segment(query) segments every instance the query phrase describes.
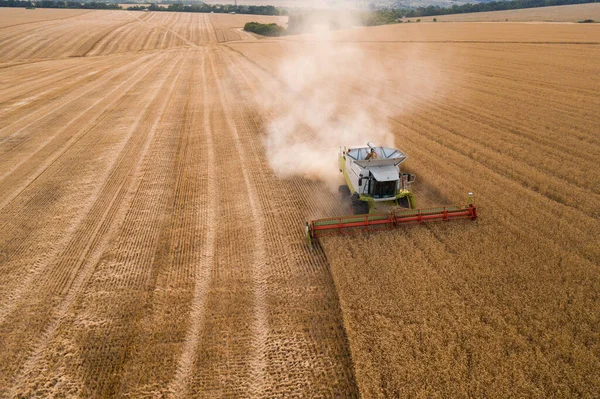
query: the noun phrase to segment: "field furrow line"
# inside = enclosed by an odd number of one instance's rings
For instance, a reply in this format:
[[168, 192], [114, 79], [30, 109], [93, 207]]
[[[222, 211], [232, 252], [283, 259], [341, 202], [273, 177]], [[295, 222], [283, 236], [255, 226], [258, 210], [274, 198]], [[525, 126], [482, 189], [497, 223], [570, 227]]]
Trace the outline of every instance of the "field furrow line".
[[[260, 208], [270, 215], [265, 221], [264, 234], [269, 245], [267, 252], [269, 261], [266, 265], [267, 284], [266, 299], [270, 309], [288, 309], [292, 314], [296, 308], [309, 313], [310, 319], [319, 320], [320, 327], [313, 326], [306, 320], [289, 315], [271, 314], [269, 322], [271, 332], [268, 337], [267, 356], [271, 361], [267, 366], [270, 386], [277, 392], [298, 392], [296, 386], [303, 385], [305, 395], [323, 395], [329, 389], [345, 397], [355, 397], [357, 394], [347, 340], [342, 323], [337, 293], [330, 276], [326, 259], [322, 251], [310, 252], [306, 245], [303, 225], [310, 215], [319, 216], [344, 213], [337, 198], [323, 185], [298, 177], [278, 179], [270, 169], [263, 144], [265, 124], [275, 117], [257, 101], [256, 93], [266, 93], [275, 86], [263, 87], [264, 77], [255, 75], [256, 71], [243, 58], [225, 47], [221, 55], [227, 62], [232, 79], [227, 92], [239, 92], [236, 100], [241, 103], [235, 118], [240, 130], [240, 140], [253, 165], [257, 165], [262, 172], [252, 175]], [[285, 362], [290, 356], [310, 366], [310, 370], [319, 370], [318, 376], [303, 373]], [[298, 304], [296, 297], [288, 294], [297, 290], [305, 300]], [[305, 287], [318, 287], [321, 292], [307, 293]], [[291, 326], [303, 326], [301, 334]], [[314, 356], [312, 351], [319, 352], [321, 356]]]
[[[45, 20], [40, 22], [42, 22], [47, 23], [51, 21], [61, 21], [57, 23], [63, 24], [65, 20], [72, 19], [79, 17], [84, 14], [92, 13], [95, 11], [93, 10], [87, 10], [73, 16], [67, 16], [49, 19], [45, 19]], [[11, 28], [13, 31], [15, 27], [19, 26], [23, 26], [35, 24], [38, 22], [22, 22], [24, 23], [19, 23], [12, 25], [7, 25], [0, 27], [0, 31], [2, 30]]]
[[29, 50], [32, 46], [28, 46], [25, 44], [32, 42], [36, 44], [36, 48], [40, 46], [39, 40], [35, 41], [38, 38], [43, 36], [37, 33], [39, 32], [56, 27], [60, 27], [61, 23], [56, 23], [51, 25], [45, 25], [43, 24], [27, 31], [21, 32], [8, 32], [4, 38], [0, 38], [0, 48], [2, 51], [2, 55], [0, 59], [5, 60], [12, 60], [15, 58], [13, 54], [18, 51]]
[[70, 96], [57, 102], [51, 103], [37, 110], [34, 115], [28, 114], [6, 126], [0, 128], [0, 134], [10, 129], [13, 125], [29, 118], [33, 120], [25, 125], [20, 127], [16, 130], [0, 138], [0, 144], [15, 138], [32, 126], [35, 123], [48, 116], [61, 110], [75, 101], [88, 94], [94, 90], [102, 87], [109, 81], [116, 77], [128, 67], [137, 66], [134, 64], [140, 64], [150, 59], [150, 56], [136, 58], [129, 63], [134, 65], [125, 64], [116, 69], [112, 69], [109, 74], [107, 74], [98, 80], [93, 81], [91, 87], [84, 86], [73, 92], [73, 96]]
[[[469, 86], [469, 90], [493, 97], [502, 103], [518, 100], [521, 105], [533, 109], [540, 104], [544, 104], [544, 107], [552, 106], [553, 111], [562, 116], [576, 127], [584, 126], [585, 121], [594, 115], [593, 108], [590, 108], [586, 116], [586, 110], [576, 106], [569, 106], [567, 102], [561, 101], [553, 101], [548, 99], [547, 95], [537, 95], [531, 92], [527, 93], [520, 90], [512, 90], [504, 88], [504, 93], [499, 93], [494, 88], [496, 83], [487, 83], [478, 87]], [[589, 137], [581, 134], [580, 137], [586, 137], [587, 140], [594, 140], [590, 143], [597, 145], [600, 144], [594, 137]], [[555, 132], [556, 138], [560, 138], [560, 132]]]
[[[165, 266], [155, 263], [156, 250], [161, 233], [161, 222], [167, 215], [161, 216], [167, 204], [168, 188], [171, 184], [168, 179], [172, 174], [173, 156], [180, 138], [172, 130], [156, 125], [157, 135], [143, 166], [141, 179], [121, 227], [109, 262], [96, 271], [92, 282], [87, 288], [86, 302], [96, 309], [97, 316], [108, 317], [111, 323], [88, 329], [82, 338], [85, 343], [82, 350], [96, 361], [84, 364], [81, 374], [87, 385], [95, 392], [112, 392], [116, 395], [121, 389], [121, 375], [112, 373], [115, 368], [121, 370], [128, 365], [124, 360], [131, 356], [137, 333], [136, 326], [146, 306], [151, 306], [149, 293], [154, 290], [156, 268]], [[181, 76], [184, 62], [182, 62], [170, 85], [157, 116], [155, 124], [170, 124], [172, 113], [182, 111], [174, 101], [174, 91], [182, 82]], [[101, 310], [96, 302], [100, 299], [93, 292], [112, 292], [110, 309]], [[113, 344], [109, 337], [116, 335], [121, 336], [125, 345]], [[102, 347], [98, 347], [94, 342], [98, 335], [106, 338]], [[116, 354], [115, 356], [104, 356], [105, 351]], [[97, 380], [97, 375], [102, 375], [101, 379]]]
[[[56, 202], [62, 197], [64, 190], [57, 190], [62, 184], [57, 184], [52, 191], [48, 191], [47, 196], [45, 193], [45, 189], [48, 184], [48, 179], [42, 179], [36, 181], [38, 189], [37, 194], [32, 188], [27, 196], [23, 198], [17, 203], [15, 202], [12, 207], [7, 204], [3, 209], [4, 213], [7, 217], [0, 223], [2, 227], [0, 230], [11, 229], [20, 234], [15, 234], [4, 239], [1, 245], [10, 253], [12, 259], [18, 259], [24, 255], [23, 251], [30, 252], [40, 244], [28, 242], [34, 225], [42, 237], [44, 229], [42, 221], [38, 219], [36, 212], [48, 209], [52, 209]], [[72, 165], [57, 163], [53, 172], [47, 177], [50, 179], [57, 173], [65, 173]], [[89, 146], [96, 146], [99, 136], [89, 138], [86, 143]], [[46, 251], [44, 256], [40, 257], [39, 262], [44, 262], [53, 251]], [[79, 188], [82, 193], [86, 192], [89, 184], [85, 183]], [[62, 242], [66, 237], [62, 236], [56, 238], [56, 242]], [[18, 209], [24, 206], [28, 208], [28, 212], [19, 211]], [[76, 156], [70, 153], [66, 153], [68, 160]], [[40, 263], [36, 261], [32, 262], [35, 270]], [[9, 275], [5, 268], [4, 275], [5, 277]], [[4, 293], [11, 294], [15, 294], [10, 290]], [[20, 273], [24, 272], [22, 268], [17, 269]], [[86, 168], [82, 168], [79, 172], [83, 173]], [[12, 263], [8, 262], [3, 268], [8, 266]], [[57, 209], [57, 215], [62, 214]], [[68, 206], [66, 209], [73, 208]], [[65, 180], [67, 183], [71, 180]], [[100, 119], [97, 123], [101, 123]]]
[[[97, 200], [89, 202], [86, 206], [82, 208], [60, 240], [41, 262], [36, 264], [28, 273], [24, 280], [22, 280], [17, 288], [11, 290], [6, 303], [1, 306], [0, 317], [0, 324], [13, 311], [15, 306], [17, 306], [19, 298], [29, 289], [31, 284], [43, 270], [43, 265], [50, 265], [56, 262], [61, 270], [60, 263], [56, 258], [60, 250], [64, 250], [63, 257], [70, 258], [70, 252], [69, 245], [77, 245], [79, 240], [83, 239], [87, 240], [92, 236], [85, 230], [81, 233], [77, 233], [85, 219], [86, 223], [82, 228], [84, 229], [90, 226], [89, 220], [94, 218], [94, 214], [104, 212], [101, 210], [95, 210], [98, 205], [97, 198], [101, 197], [101, 190], [109, 190], [106, 188], [120, 183], [113, 183], [115, 178], [113, 169], [121, 162], [132, 135], [140, 122], [139, 117], [133, 125], [133, 128], [129, 131], [124, 140], [125, 144], [124, 148], [121, 152], [121, 157], [115, 157], [114, 161], [107, 169], [107, 174], [104, 179], [99, 179], [100, 183], [106, 181], [105, 186], [99, 185], [96, 190], [90, 196]], [[26, 239], [20, 243], [16, 243], [18, 247], [10, 249], [12, 254], [19, 255], [20, 249], [24, 249], [31, 245]], [[125, 93], [133, 87], [132, 84], [117, 101], [116, 103], [112, 105], [113, 109], [121, 103], [125, 101]], [[71, 166], [65, 163], [61, 168], [55, 171], [55, 173], [62, 173]], [[70, 266], [63, 269], [69, 274], [76, 269]], [[60, 284], [60, 280], [53, 276], [48, 280], [52, 281], [57, 280]], [[65, 151], [66, 155], [73, 156], [72, 153]], [[33, 217], [25, 214], [21, 218]], [[146, 76], [142, 76], [134, 85], [144, 78]], [[151, 69], [145, 72], [147, 76], [150, 73]], [[154, 66], [159, 63], [154, 63]]]
[[[450, 130], [436, 122], [427, 122], [431, 118], [424, 118], [419, 121], [412, 120], [409, 124], [398, 119], [392, 118], [395, 124], [417, 131], [419, 135], [426, 137], [466, 157], [470, 158], [475, 162], [486, 167], [498, 175], [503, 175], [518, 183], [527, 190], [541, 194], [551, 200], [589, 217], [593, 218], [600, 206], [600, 196], [589, 190], [585, 184], [575, 184], [566, 177], [554, 177], [558, 173], [542, 168], [535, 169], [527, 164], [526, 160], [520, 161], [515, 157], [505, 156], [486, 145], [470, 137], [465, 138], [456, 130]], [[493, 142], [493, 138], [488, 141]]]
[[[146, 35], [142, 35], [137, 39], [141, 41], [138, 48], [142, 50], [155, 49], [162, 49], [162, 46], [158, 45], [160, 37], [157, 33], [158, 29], [152, 28]], [[154, 43], [152, 42], [157, 43], [153, 46], [151, 46], [150, 43]], [[134, 46], [136, 45], [134, 42]]]
[[[547, 48], [534, 49], [530, 48], [524, 51], [510, 52], [511, 57], [504, 59], [499, 64], [497, 56], [498, 47], [488, 45], [465, 49], [461, 46], [453, 46], [452, 50], [463, 56], [467, 54], [469, 50], [476, 50], [480, 54], [487, 49], [492, 52], [491, 56], [475, 59], [469, 58], [467, 62], [455, 63], [448, 63], [443, 58], [439, 59], [435, 56], [443, 48], [436, 46], [419, 49], [423, 56], [430, 60], [435, 69], [443, 72], [447, 77], [460, 76], [463, 82], [473, 82], [468, 84], [475, 87], [485, 84], [492, 79], [504, 87], [539, 88], [558, 95], [544, 98], [551, 101], [570, 97], [577, 93], [592, 97], [594, 90], [589, 87], [589, 81], [579, 78], [582, 74], [582, 68], [575, 62], [564, 62], [568, 57], [564, 54], [549, 56]], [[401, 52], [395, 54], [385, 47], [379, 49], [368, 46], [365, 51], [386, 54], [386, 61], [391, 65], [402, 62], [403, 56]], [[544, 78], [540, 73], [546, 74], [555, 71], [557, 67], [570, 69], [569, 80], [552, 81]], [[532, 63], [524, 57], [536, 56], [538, 60], [535, 64], [535, 70], [532, 69]], [[572, 49], [568, 49], [569, 58], [572, 58]], [[589, 97], [591, 101], [596, 102], [596, 98]], [[589, 74], [594, 71], [584, 71]]]
[[173, 380], [169, 384], [168, 391], [175, 397], [188, 397], [195, 361], [205, 318], [206, 299], [211, 282], [212, 270], [215, 259], [215, 244], [217, 229], [216, 225], [218, 204], [216, 200], [219, 194], [215, 180], [216, 174], [213, 169], [215, 164], [215, 159], [212, 128], [210, 119], [211, 113], [209, 98], [209, 85], [207, 78], [206, 53], [203, 51], [200, 68], [202, 77], [203, 109], [203, 133], [205, 140], [205, 146], [203, 152], [208, 171], [207, 175], [206, 192], [210, 193], [207, 197], [207, 201], [202, 204], [202, 217], [203, 221], [202, 236], [197, 238], [202, 242], [199, 258], [190, 260], [195, 264], [193, 277], [194, 285], [192, 301], [190, 306], [189, 323]]
[[[88, 113], [92, 110], [96, 108], [115, 93], [119, 94], [122, 90], [126, 91], [130, 88], [135, 86], [147, 74], [142, 68], [134, 73], [131, 77], [120, 83], [112, 90], [86, 108], [75, 117], [65, 126], [61, 129], [57, 129], [55, 133], [46, 137], [39, 147], [28, 156], [23, 158], [6, 171], [0, 178], [0, 185], [6, 185], [10, 182], [11, 191], [6, 191], [5, 196], [0, 203], [0, 209], [4, 208], [10, 202], [24, 189], [36, 179], [51, 165], [67, 151], [75, 143], [79, 140], [97, 124], [98, 119], [90, 118]], [[69, 127], [74, 126], [83, 116], [88, 120], [87, 125], [79, 126], [78, 133], [71, 136], [57, 149], [53, 150], [47, 147], [62, 136], [63, 133], [68, 132]], [[117, 101], [119, 97], [117, 99], [110, 101], [102, 106], [97, 112], [99, 118], [108, 109]], [[33, 166], [35, 170], [25, 171], [20, 167], [32, 159], [39, 164]], [[49, 149], [50, 153], [45, 157], [40, 157], [40, 152]], [[14, 176], [18, 170], [21, 172], [17, 180]]]
[[[67, 247], [64, 260], [70, 262], [76, 259], [78, 265], [63, 264], [62, 271], [69, 273], [73, 267], [77, 271], [60, 304], [54, 312], [52, 320], [46, 328], [34, 350], [20, 370], [13, 386], [13, 394], [18, 394], [30, 384], [46, 367], [42, 364], [46, 349], [55, 337], [58, 328], [67, 316], [94, 274], [107, 245], [121, 223], [113, 221], [118, 212], [124, 220], [131, 205], [135, 200], [136, 194], [128, 201], [122, 202], [126, 192], [139, 185], [131, 181], [136, 176], [139, 181], [144, 161], [156, 134], [170, 96], [159, 98], [174, 69], [183, 65], [181, 61], [171, 62], [170, 69], [151, 94], [145, 110], [137, 119], [130, 130], [126, 142], [135, 146], [121, 152], [121, 156], [116, 158], [108, 178], [87, 216], [96, 219], [85, 224], [79, 236], [74, 236], [72, 243], [80, 247], [76, 249]], [[150, 113], [150, 106], [158, 101], [159, 112], [145, 135], [134, 137], [134, 133], [138, 131], [141, 123], [153, 119], [141, 117]], [[55, 275], [51, 280], [60, 282], [61, 278]], [[129, 142], [133, 137], [137, 144]], [[69, 252], [80, 255], [73, 257]], [[112, 234], [107, 233], [112, 229]]]
[[[6, 123], [4, 126], [10, 127], [30, 115], [33, 115], [39, 110], [35, 108], [43, 108], [46, 103], [54, 101], [56, 98], [67, 97], [74, 91], [82, 86], [101, 78], [108, 72], [114, 70], [114, 65], [111, 67], [106, 66], [105, 60], [85, 67], [95, 68], [100, 67], [87, 73], [79, 73], [76, 78], [68, 77], [58, 80], [58, 82], [37, 88], [31, 88], [23, 87], [23, 92], [12, 98], [13, 101], [5, 103], [6, 108], [0, 110]], [[9, 142], [13, 141], [19, 144], [23, 143], [22, 136], [17, 134], [11, 137], [0, 138], [0, 142]], [[5, 144], [6, 149], [5, 153], [10, 153], [12, 149], [17, 149], [18, 145], [11, 147]], [[59, 88], [55, 83], [63, 83]], [[29, 94], [29, 97], [18, 97]], [[115, 64], [121, 61], [115, 60]], [[20, 115], [27, 114], [24, 117]]]
[[[227, 92], [217, 72], [214, 58], [210, 57], [210, 61], [212, 72], [215, 77], [220, 105], [222, 107], [231, 136], [241, 168], [241, 172], [245, 190], [248, 194], [248, 204], [252, 215], [253, 233], [253, 248], [254, 246], [252, 266], [254, 298], [252, 327], [253, 331], [253, 353], [250, 360], [250, 364], [252, 375], [249, 388], [253, 397], [262, 396], [266, 387], [265, 373], [266, 363], [265, 352], [269, 331], [266, 304], [266, 282], [265, 267], [266, 253], [264, 239], [264, 216], [259, 208], [258, 200], [247, 169], [242, 165], [249, 165], [240, 137], [231, 109], [232, 103], [229, 97], [232, 94]], [[215, 54], [216, 59], [219, 55], [219, 49]]]
[[119, 43], [122, 35], [122, 31], [132, 27], [129, 25], [137, 23], [136, 19], [131, 21], [127, 21], [115, 27], [113, 26], [108, 29], [100, 34], [99, 38], [94, 38], [94, 42], [88, 45], [81, 46], [77, 54], [81, 54], [81, 56], [85, 57], [102, 53], [101, 48], [108, 46], [110, 41], [114, 41], [115, 43]]
[[[472, 160], [468, 157], [453, 150], [431, 138], [417, 133], [416, 135], [402, 135], [407, 151], [415, 153], [414, 157], [419, 159], [419, 168], [416, 172], [435, 169], [445, 171], [446, 179], [438, 182], [441, 189], [456, 193], [460, 189], [464, 192], [471, 190], [477, 193], [479, 189], [465, 186], [467, 181], [475, 181], [473, 176], [477, 174], [480, 179], [497, 183], [490, 185], [477, 185], [482, 192], [485, 203], [482, 213], [488, 206], [492, 209], [501, 209], [505, 216], [515, 220], [523, 220], [527, 221], [520, 231], [527, 231], [531, 237], [538, 237], [539, 242], [544, 242], [549, 248], [562, 247], [561, 251], [569, 252], [574, 256], [592, 262], [597, 258], [598, 249], [589, 247], [581, 243], [581, 237], [587, 237], [594, 242], [594, 236], [599, 234], [595, 219], [556, 203], [541, 195], [524, 188], [520, 183], [504, 177], [496, 171], [482, 164], [478, 168], [466, 167], [468, 163], [472, 164]], [[524, 214], [518, 205], [524, 202], [527, 197], [527, 203], [536, 204], [537, 214]], [[543, 222], [556, 219], [556, 224], [549, 226]], [[556, 214], [564, 215], [559, 219], [555, 218]], [[508, 207], [507, 204], [516, 204]]]
[[[50, 265], [54, 263], [59, 251], [66, 247], [66, 254], [62, 255], [68, 257], [69, 253], [67, 244], [71, 239], [71, 244], [76, 243], [76, 238], [72, 237], [85, 219], [87, 224], [94, 213], [92, 206], [93, 202], [90, 202], [79, 210], [77, 214], [73, 216], [67, 230], [62, 235], [60, 239], [53, 245], [53, 249], [47, 252], [45, 256], [37, 261], [30, 267], [26, 276], [19, 282], [19, 286], [7, 291], [8, 297], [3, 299], [0, 314], [0, 324], [14, 309], [17, 306], [19, 298], [29, 289], [31, 284], [44, 270], [45, 266]], [[15, 259], [19, 258], [21, 252], [26, 250], [33, 245], [27, 238], [21, 236], [18, 241], [8, 241], [4, 243], [5, 249], [10, 252]], [[78, 157], [76, 153], [65, 151], [67, 159], [60, 165], [52, 171], [52, 176], [67, 172], [71, 165], [68, 160]], [[31, 223], [28, 219], [36, 218], [36, 213], [23, 212], [18, 215], [17, 220], [11, 220], [10, 224], [21, 224], [25, 226]], [[121, 103], [125, 101], [127, 95], [123, 94], [112, 107], [113, 109]], [[97, 139], [82, 145], [88, 147], [99, 145]], [[101, 185], [96, 190], [90, 194], [92, 198], [97, 198]], [[105, 175], [111, 179], [100, 179], [99, 182], [106, 181], [110, 182], [113, 180], [111, 175]], [[133, 131], [131, 130], [126, 136], [127, 142], [131, 137]], [[2, 223], [3, 228], [7, 228], [8, 219]], [[68, 274], [72, 272], [72, 267], [65, 268]], [[88, 237], [88, 233], [83, 232], [83, 237]], [[141, 121], [135, 121], [134, 128]], [[114, 167], [110, 166], [107, 170], [108, 172]], [[97, 124], [101, 126], [102, 121], [98, 121]], [[37, 181], [38, 186], [44, 182]], [[12, 212], [6, 209], [7, 214]], [[158, 62], [163, 62], [159, 58]], [[115, 158], [115, 163], [119, 158]], [[146, 74], [151, 73], [147, 70]], [[100, 129], [96, 128], [96, 132]], [[144, 78], [143, 75], [140, 80]], [[55, 278], [54, 275], [51, 280]]]
[[39, 59], [47, 57], [64, 57], [70, 55], [74, 44], [76, 48], [78, 43], [81, 39], [85, 40], [86, 36], [93, 31], [88, 30], [84, 30], [85, 25], [79, 22], [66, 25], [60, 25], [43, 29], [38, 33], [31, 35], [26, 35], [23, 38], [9, 41], [7, 47], [2, 55], [2, 59], [7, 60], [25, 59], [29, 60], [34, 59]]
[[[35, 68], [27, 68], [32, 70], [30, 75], [25, 77], [23, 68], [15, 73], [15, 79], [11, 79], [12, 74], [6, 73], [6, 84], [0, 87], [1, 93], [0, 104], [5, 104], [20, 97], [32, 94], [40, 90], [55, 91], [61, 90], [64, 86], [71, 87], [75, 87], [84, 79], [86, 75], [81, 76], [81, 69], [80, 60], [73, 60], [69, 62], [69, 67], [65, 66], [66, 62], [61, 59], [62, 69], [54, 69], [54, 61], [41, 61], [46, 63], [46, 68], [42, 69], [37, 64]], [[106, 63], [104, 59], [92, 59], [86, 67], [92, 69]]]
[[119, 53], [121, 49], [125, 46], [128, 40], [132, 37], [134, 33], [140, 33], [138, 30], [140, 22], [139, 20], [134, 19], [121, 26], [117, 29], [110, 32], [93, 46], [94, 47], [83, 56], [104, 55], [104, 56]]
[[[197, 47], [197, 45], [184, 36], [181, 35], [170, 27], [169, 26], [168, 24], [164, 23], [155, 23], [148, 21], [140, 19], [136, 14], [135, 17], [136, 18], [143, 23], [152, 27], [156, 27], [170, 33], [179, 39], [184, 43], [189, 46], [193, 47]], [[168, 47], [174, 47], [172, 44]]]
[[[176, 62], [170, 62], [171, 66], [166, 72], [161, 82], [139, 103], [141, 110], [122, 139], [126, 143], [120, 150], [107, 170], [108, 174], [104, 178], [98, 180], [105, 182], [92, 197], [94, 201], [90, 209], [85, 211], [86, 220], [80, 231], [75, 234], [61, 256], [60, 264], [66, 260], [69, 261], [78, 254], [89, 251], [83, 251], [79, 248], [83, 245], [91, 245], [90, 238], [98, 236], [87, 231], [94, 226], [93, 220], [98, 218], [102, 212], [102, 206], [110, 201], [105, 198], [113, 194], [105, 194], [115, 191], [114, 187], [118, 186], [123, 179], [131, 180], [131, 176], [136, 174], [142, 161], [146, 155], [155, 135], [157, 121], [146, 131], [146, 126], [151, 118], [151, 109], [153, 104], [157, 103], [157, 99], [161, 91], [165, 89], [165, 83], [176, 66]], [[56, 268], [56, 274], [51, 274], [49, 280], [55, 282], [59, 293], [71, 274], [71, 270], [78, 270], [85, 259], [80, 259], [80, 264], [76, 267], [70, 266]], [[160, 69], [159, 64], [155, 64], [146, 70], [148, 75], [153, 71]], [[160, 61], [164, 62], [164, 57], [160, 57]], [[98, 219], [103, 222], [106, 217]], [[121, 102], [127, 101], [124, 97]]]
[[208, 14], [204, 14], [201, 16], [202, 20], [205, 27], [203, 30], [207, 34], [208, 38], [207, 43], [218, 43], [218, 39], [217, 38], [215, 29], [213, 24]]
[[[554, 102], [545, 95], [539, 95], [531, 91], [513, 90], [511, 94], [506, 94], [495, 89], [496, 85], [493, 81], [487, 81], [480, 85], [457, 83], [455, 87], [481, 96], [482, 100], [476, 104], [477, 108], [481, 108], [481, 104], [486, 104], [482, 111], [489, 113], [490, 108], [495, 111], [491, 117], [500, 118], [507, 124], [518, 130], [517, 137], [529, 138], [569, 154], [574, 148], [588, 159], [592, 159], [598, 151], [598, 140], [584, 133], [590, 128], [589, 120], [593, 115], [593, 107], [586, 104], [587, 111], [581, 107], [568, 110], [564, 107], [565, 101]], [[545, 108], [561, 116], [558, 120], [562, 124], [541, 119], [539, 125], [550, 123], [551, 130], [545, 130], [544, 135], [540, 137], [539, 132], [531, 123], [530, 118], [540, 119], [538, 115], [533, 114], [519, 115], [504, 109], [501, 105], [513, 102], [517, 102], [523, 107], [533, 110], [538, 109], [540, 103]], [[459, 97], [456, 101], [472, 108], [473, 104], [472, 98], [469, 102]], [[593, 147], [581, 146], [582, 143], [593, 144]], [[570, 134], [565, 136], [565, 126], [567, 126]]]
[[524, 123], [499, 113], [490, 113], [488, 109], [493, 109], [504, 102], [496, 99], [494, 101], [484, 100], [486, 107], [474, 106], [458, 98], [452, 107], [446, 107], [442, 102], [436, 102], [436, 106], [445, 110], [448, 115], [463, 121], [472, 120], [491, 127], [505, 127], [503, 138], [509, 138], [526, 147], [532, 144], [542, 148], [544, 152], [555, 154], [559, 157], [571, 161], [577, 159], [585, 160], [591, 164], [600, 152], [600, 147], [591, 142], [580, 139], [590, 131], [585, 131], [583, 126], [575, 127], [568, 122], [571, 127], [570, 132], [579, 130], [578, 135], [570, 140], [560, 140], [556, 133], [549, 135], [545, 132], [541, 135], [539, 130], [530, 128]]
[[[476, 115], [481, 122], [489, 125], [488, 121], [497, 121], [499, 125], [508, 127], [504, 134], [492, 137], [497, 140], [512, 138], [519, 141], [527, 140], [544, 145], [544, 150], [571, 156], [580, 156], [592, 161], [597, 155], [598, 146], [589, 147], [591, 136], [587, 133], [592, 126], [579, 107], [578, 113], [572, 112], [560, 118], [561, 125], [551, 130], [545, 129], [542, 135], [540, 129], [530, 128], [532, 118], [540, 119], [539, 126], [548, 123], [547, 119], [528, 113], [524, 115], [519, 115], [506, 109], [505, 104], [516, 101], [524, 107], [535, 109], [539, 103], [549, 108], [552, 103], [546, 96], [537, 94], [531, 90], [515, 89], [510, 95], [504, 94], [496, 89], [496, 84], [488, 78], [479, 84], [474, 84], [472, 76], [474, 72], [460, 70], [460, 74], [455, 70], [447, 73], [451, 78], [446, 77], [440, 84], [445, 93], [465, 92], [465, 94], [453, 97], [452, 107], [447, 104], [445, 94], [441, 100], [432, 99], [416, 91], [412, 92], [405, 90], [401, 80], [391, 79], [385, 83], [387, 89], [391, 88], [387, 101], [392, 105], [399, 101], [411, 107], [413, 99], [418, 103], [430, 103], [436, 105], [436, 112], [441, 109], [448, 111], [446, 115], [451, 119], [459, 118], [470, 119], [461, 115]], [[427, 72], [414, 71], [414, 79], [419, 81], [428, 79]], [[359, 78], [373, 85], [383, 86], [383, 82], [368, 77]], [[565, 102], [559, 102], [556, 107], [552, 107], [552, 112], [562, 112], [560, 106]], [[473, 101], [476, 94], [483, 95], [479, 101]], [[565, 134], [565, 124], [569, 125], [569, 135]], [[593, 107], [587, 106], [591, 112]], [[441, 118], [436, 115], [436, 120]]]

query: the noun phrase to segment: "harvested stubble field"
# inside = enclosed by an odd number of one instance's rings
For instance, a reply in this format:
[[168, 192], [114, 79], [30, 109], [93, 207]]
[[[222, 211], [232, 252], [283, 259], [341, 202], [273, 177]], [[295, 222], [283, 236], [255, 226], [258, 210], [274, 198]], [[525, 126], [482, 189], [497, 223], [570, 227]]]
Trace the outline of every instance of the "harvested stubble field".
[[[63, 20], [38, 21], [34, 10], [31, 23], [0, 28], [0, 397], [163, 397], [316, 397], [479, 396], [594, 397], [600, 390], [600, 272], [599, 268], [600, 146], [597, 128], [600, 124], [600, 26], [455, 24], [446, 32], [431, 24], [360, 29], [336, 33], [323, 43], [310, 36], [254, 42], [237, 30], [245, 18], [203, 14], [111, 12], [66, 13]], [[406, 166], [418, 175], [417, 198], [421, 206], [463, 201], [467, 191], [474, 190], [481, 217], [478, 221], [407, 228], [392, 233], [323, 239], [322, 250], [310, 252], [303, 240], [303, 220], [344, 212], [329, 186], [301, 158], [304, 152], [285, 153], [295, 170], [278, 171], [277, 127], [296, 126], [285, 143], [329, 144], [318, 117], [291, 120], [297, 109], [346, 116], [353, 98], [380, 117], [397, 146], [410, 156]], [[291, 72], [280, 65], [294, 59], [334, 65], [324, 75], [307, 64]], [[301, 81], [321, 83], [315, 106], [312, 87], [290, 82], [290, 74]], [[344, 68], [352, 59], [371, 60], [355, 68]], [[369, 120], [356, 128], [369, 139]]]
[[9, 26], [13, 26], [23, 24], [29, 24], [40, 21], [61, 20], [67, 18], [72, 17], [90, 12], [90, 10], [74, 10], [52, 9], [46, 9], [28, 10], [24, 8], [2, 8], [2, 12], [0, 12], [0, 28], [4, 28]]

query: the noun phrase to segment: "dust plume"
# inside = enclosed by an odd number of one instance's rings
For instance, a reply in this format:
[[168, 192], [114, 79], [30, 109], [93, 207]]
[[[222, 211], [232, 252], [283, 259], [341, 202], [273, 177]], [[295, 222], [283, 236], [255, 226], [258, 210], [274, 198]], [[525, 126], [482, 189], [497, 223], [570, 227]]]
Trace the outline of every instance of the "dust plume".
[[[369, 140], [378, 145], [394, 147], [396, 143], [388, 121], [389, 117], [399, 112], [399, 107], [405, 107], [407, 97], [402, 105], [386, 99], [395, 98], [399, 82], [394, 82], [391, 88], [388, 82], [396, 73], [395, 66], [382, 61], [381, 55], [370, 44], [335, 41], [339, 34], [353, 34], [352, 30], [334, 31], [330, 27], [350, 27], [359, 25], [355, 12], [340, 12], [319, 14], [314, 18], [303, 18], [304, 27], [300, 30], [311, 34], [288, 38], [285, 42], [285, 54], [277, 70], [277, 75], [286, 88], [273, 99], [272, 109], [275, 117], [268, 126], [268, 135], [265, 144], [269, 154], [270, 166], [280, 178], [296, 175], [325, 182], [335, 190], [340, 181], [337, 163], [337, 152], [340, 146], [366, 145]], [[422, 69], [423, 64], [414, 67]], [[411, 79], [404, 75], [403, 80]]]

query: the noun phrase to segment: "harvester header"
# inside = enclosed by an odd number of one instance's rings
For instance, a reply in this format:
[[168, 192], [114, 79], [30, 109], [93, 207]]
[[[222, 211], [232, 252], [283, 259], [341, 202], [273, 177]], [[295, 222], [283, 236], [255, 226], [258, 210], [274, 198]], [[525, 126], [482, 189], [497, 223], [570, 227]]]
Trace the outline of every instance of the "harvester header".
[[339, 187], [340, 198], [349, 204], [351, 215], [313, 220], [306, 223], [306, 237], [311, 248], [318, 237], [361, 232], [370, 232], [389, 229], [409, 224], [419, 224], [432, 221], [448, 221], [456, 219], [477, 219], [477, 211], [472, 201], [472, 193], [468, 194], [467, 204], [444, 206], [426, 209], [415, 209], [415, 200], [410, 187], [415, 180], [415, 175], [401, 172], [400, 165], [407, 157], [400, 150], [386, 147], [378, 147], [369, 142], [366, 147], [340, 148], [338, 160], [340, 171], [343, 175], [346, 184]]

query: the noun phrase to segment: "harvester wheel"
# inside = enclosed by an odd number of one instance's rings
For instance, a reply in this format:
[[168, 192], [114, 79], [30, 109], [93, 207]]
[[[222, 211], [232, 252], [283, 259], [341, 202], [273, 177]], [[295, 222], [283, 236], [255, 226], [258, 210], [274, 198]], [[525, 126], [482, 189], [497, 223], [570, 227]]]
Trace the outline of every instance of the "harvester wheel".
[[340, 185], [338, 189], [340, 200], [347, 200], [351, 195], [350, 189], [349, 189], [347, 185]]
[[410, 207], [410, 202], [408, 197], [403, 197], [398, 199], [398, 205], [402, 206], [401, 207], [409, 209]]
[[352, 214], [365, 214], [369, 213], [369, 208], [368, 203], [360, 200], [358, 195], [359, 194], [355, 193], [350, 197], [351, 202], [351, 206]]

